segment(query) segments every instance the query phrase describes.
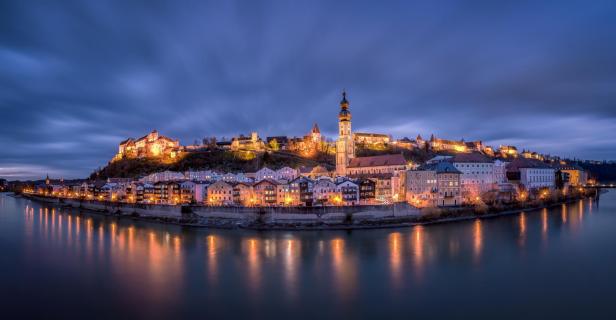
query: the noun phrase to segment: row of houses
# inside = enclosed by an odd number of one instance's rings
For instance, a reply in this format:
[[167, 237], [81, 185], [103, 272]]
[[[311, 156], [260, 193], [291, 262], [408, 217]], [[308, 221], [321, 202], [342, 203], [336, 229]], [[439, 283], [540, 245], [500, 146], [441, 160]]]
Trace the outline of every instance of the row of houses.
[[527, 195], [538, 194], [543, 190], [551, 191], [557, 188], [565, 191], [569, 188], [586, 184], [587, 175], [581, 167], [558, 162], [554, 163], [547, 163], [537, 159], [520, 157], [511, 159], [503, 158], [494, 159], [479, 153], [463, 153], [452, 156], [439, 156], [430, 160], [425, 164], [415, 169], [406, 172], [405, 183], [405, 197], [409, 203], [419, 206], [455, 206], [463, 204], [474, 203], [482, 199], [487, 194], [497, 195], [506, 194], [510, 199], [523, 194]]
[[228, 181], [223, 180], [213, 181], [159, 181], [155, 183], [135, 181], [90, 181], [79, 184], [48, 184], [39, 186], [34, 192], [53, 196], [81, 198], [104, 201], [116, 201], [132, 203], [161, 204], [199, 204], [215, 206], [318, 206], [343, 205], [376, 204], [378, 197], [382, 196], [377, 189], [375, 180], [369, 179], [357, 179], [321, 177], [317, 179], [301, 176], [289, 181], [266, 178], [256, 182]]

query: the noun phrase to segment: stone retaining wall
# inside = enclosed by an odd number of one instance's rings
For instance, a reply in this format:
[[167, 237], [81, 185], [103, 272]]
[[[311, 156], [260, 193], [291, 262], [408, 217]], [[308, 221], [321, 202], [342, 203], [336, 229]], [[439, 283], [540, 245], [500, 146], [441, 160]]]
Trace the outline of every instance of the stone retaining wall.
[[113, 214], [126, 215], [137, 215], [142, 217], [159, 218], [169, 218], [212, 219], [233, 221], [246, 224], [256, 223], [263, 224], [313, 224], [317, 223], [332, 224], [348, 223], [349, 221], [357, 222], [375, 221], [422, 215], [420, 210], [405, 203], [389, 205], [346, 206], [334, 207], [218, 207], [187, 205], [183, 206], [175, 205], [135, 204], [91, 200], [69, 199], [30, 195], [25, 195], [29, 198], [43, 202]]

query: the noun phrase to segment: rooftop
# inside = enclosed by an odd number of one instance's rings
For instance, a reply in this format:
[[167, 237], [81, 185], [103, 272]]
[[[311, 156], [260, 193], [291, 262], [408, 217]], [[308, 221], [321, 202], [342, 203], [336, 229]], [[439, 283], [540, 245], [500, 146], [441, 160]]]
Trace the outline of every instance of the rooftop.
[[388, 155], [384, 155], [364, 157], [358, 157], [351, 159], [348, 168], [370, 167], [379, 166], [405, 165], [406, 165], [406, 161], [402, 154], [390, 154]]

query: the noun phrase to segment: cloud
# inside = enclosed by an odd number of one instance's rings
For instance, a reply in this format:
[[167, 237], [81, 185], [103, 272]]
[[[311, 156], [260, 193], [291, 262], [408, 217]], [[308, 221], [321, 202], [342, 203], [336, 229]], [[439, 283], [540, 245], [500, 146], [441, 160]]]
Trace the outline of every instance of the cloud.
[[325, 133], [334, 136], [341, 88], [349, 90], [355, 130], [389, 132], [398, 137], [435, 134], [447, 138], [480, 139], [492, 144], [517, 144], [523, 148], [581, 158], [616, 159], [616, 135], [612, 125], [616, 117], [616, 64], [611, 62], [616, 54], [616, 2], [599, 0], [550, 3], [473, 1], [469, 2], [447, 1], [429, 2], [395, 1], [380, 4], [352, 1], [323, 1], [297, 2], [277, 1], [223, 2], [191, 1], [97, 2], [67, 1], [52, 5], [44, 1], [7, 1], [0, 5], [0, 167], [20, 165], [23, 176], [43, 175], [51, 169], [66, 176], [84, 176], [110, 159], [123, 138], [140, 136], [155, 128], [164, 134], [180, 138], [185, 144], [209, 135], [230, 136], [256, 130], [262, 135], [304, 135], [316, 121]]

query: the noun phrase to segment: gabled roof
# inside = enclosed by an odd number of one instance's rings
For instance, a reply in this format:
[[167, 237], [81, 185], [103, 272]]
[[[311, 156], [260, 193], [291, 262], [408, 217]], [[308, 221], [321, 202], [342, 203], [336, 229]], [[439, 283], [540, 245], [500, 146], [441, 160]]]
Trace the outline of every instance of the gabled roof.
[[314, 183], [315, 182], [311, 179], [307, 177], [303, 176], [299, 176], [294, 179], [290, 181], [289, 180], [289, 184], [293, 183], [306, 182], [310, 183]]
[[279, 182], [273, 179], [266, 178], [268, 179], [264, 179], [254, 184], [254, 186], [256, 186], [264, 183], [268, 183], [273, 185], [277, 185], [280, 184]]
[[492, 163], [493, 161], [492, 159], [482, 154], [478, 153], [458, 153], [460, 154], [456, 154], [451, 158], [447, 160], [451, 162], [454, 163]]
[[402, 155], [403, 154], [388, 154], [390, 155], [385, 155], [365, 157], [358, 157], [351, 159], [348, 168], [370, 167], [381, 166], [406, 165], [406, 161]]
[[302, 166], [298, 168], [299, 172], [299, 173], [306, 174], [310, 173], [313, 169], [313, 167], [307, 166]]
[[451, 162], [443, 161], [441, 162], [437, 162], [423, 165], [418, 168], [417, 171], [436, 171], [437, 175], [439, 173], [451, 173], [462, 174], [459, 170], [455, 168]]
[[539, 160], [534, 159], [520, 158], [516, 158], [509, 163], [506, 168], [508, 172], [519, 172], [523, 168], [549, 169], [553, 167]]

